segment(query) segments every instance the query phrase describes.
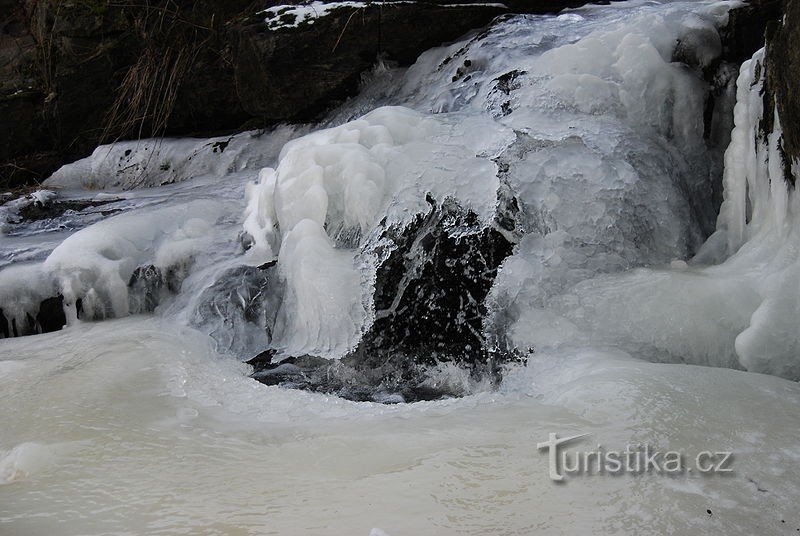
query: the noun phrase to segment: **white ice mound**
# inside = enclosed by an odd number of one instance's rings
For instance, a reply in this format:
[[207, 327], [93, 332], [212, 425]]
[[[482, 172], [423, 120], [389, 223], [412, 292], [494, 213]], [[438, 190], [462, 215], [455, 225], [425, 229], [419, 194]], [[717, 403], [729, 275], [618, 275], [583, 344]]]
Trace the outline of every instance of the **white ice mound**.
[[292, 138], [295, 131], [294, 127], [283, 126], [270, 133], [246, 132], [232, 136], [206, 139], [147, 139], [136, 141], [124, 141], [97, 147], [90, 156], [59, 168], [46, 182], [46, 186], [54, 188], [73, 188], [102, 189], [119, 188], [127, 190], [145, 187], [151, 187], [180, 182], [200, 176], [212, 176], [218, 178], [246, 169], [255, 169], [269, 164], [273, 156], [285, 142]]
[[[587, 279], [548, 299], [546, 310], [526, 310], [508, 334], [515, 345], [541, 348], [569, 344], [605, 344], [619, 346], [654, 359], [738, 368], [800, 380], [800, 331], [796, 322], [800, 312], [800, 228], [797, 221], [800, 203], [796, 190], [788, 185], [786, 173], [798, 177], [798, 162], [789, 163], [791, 170], [787, 170], [780, 148], [782, 132], [777, 111], [763, 109], [763, 49], [741, 67], [732, 141], [725, 155], [724, 198], [716, 231], [689, 265], [679, 261], [661, 270], [645, 269]], [[775, 127], [772, 133], [760, 132], [762, 115], [773, 114]]]
[[278, 169], [263, 169], [258, 183], [248, 188], [244, 228], [255, 240], [253, 254], [268, 258], [277, 254], [280, 240], [302, 220], [308, 219], [325, 228], [332, 240], [353, 232], [367, 234], [381, 218], [386, 217], [391, 221], [406, 221], [425, 208], [427, 193], [438, 199], [454, 196], [484, 219], [492, 216], [495, 207], [497, 186], [496, 167], [490, 158], [512, 139], [512, 133], [489, 119], [461, 116], [430, 116], [402, 107], [383, 107], [344, 125], [310, 134], [289, 143], [282, 150]]
[[100, 222], [68, 238], [54, 250], [44, 263], [44, 269], [55, 275], [66, 303], [73, 304], [81, 298], [88, 318], [112, 316], [119, 317], [128, 314], [128, 281], [136, 268], [148, 262], [158, 267], [166, 267], [185, 260], [202, 251], [209, 243], [208, 238], [217, 217], [221, 216], [219, 205], [206, 201], [152, 211], [145, 217], [136, 213], [123, 215]]
[[285, 282], [285, 292], [272, 344], [292, 355], [313, 354], [337, 358], [353, 348], [370, 322], [371, 296], [369, 263], [358, 258], [359, 248], [381, 220], [402, 224], [429, 207], [426, 196], [441, 200], [451, 195], [488, 222], [494, 214], [498, 188], [497, 169], [491, 157], [513, 138], [511, 132], [488, 119], [453, 116], [428, 116], [403, 107], [382, 107], [355, 121], [294, 140], [283, 149], [277, 169], [263, 169], [258, 183], [248, 186], [244, 228], [253, 240], [249, 258], [258, 264], [277, 258], [279, 271]]
[[208, 248], [216, 221], [224, 212], [223, 205], [212, 201], [195, 201], [185, 204], [154, 209], [141, 209], [107, 219], [80, 231], [63, 241], [41, 265], [26, 265], [8, 268], [0, 273], [0, 301], [3, 305], [5, 316], [15, 320], [18, 326], [24, 326], [26, 315], [35, 316], [41, 299], [63, 295], [69, 322], [77, 318], [77, 301], [81, 301], [83, 318], [94, 319], [125, 316], [129, 313], [129, 281], [135, 269], [143, 264], [166, 268], [188, 262]]

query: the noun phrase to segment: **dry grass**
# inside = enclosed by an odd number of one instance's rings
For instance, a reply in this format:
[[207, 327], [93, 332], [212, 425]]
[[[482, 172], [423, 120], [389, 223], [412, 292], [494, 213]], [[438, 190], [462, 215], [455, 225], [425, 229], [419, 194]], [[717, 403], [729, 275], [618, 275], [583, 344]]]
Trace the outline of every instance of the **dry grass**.
[[171, 1], [161, 6], [152, 6], [146, 1], [142, 4], [110, 4], [117, 6], [136, 7], [138, 14], [134, 22], [134, 29], [144, 46], [137, 61], [130, 67], [117, 90], [115, 101], [107, 114], [102, 138], [103, 142], [113, 142], [125, 137], [158, 137], [165, 131], [175, 106], [179, 90], [187, 74], [195, 63], [198, 55], [212, 38], [213, 30], [191, 22], [182, 17], [179, 7]]

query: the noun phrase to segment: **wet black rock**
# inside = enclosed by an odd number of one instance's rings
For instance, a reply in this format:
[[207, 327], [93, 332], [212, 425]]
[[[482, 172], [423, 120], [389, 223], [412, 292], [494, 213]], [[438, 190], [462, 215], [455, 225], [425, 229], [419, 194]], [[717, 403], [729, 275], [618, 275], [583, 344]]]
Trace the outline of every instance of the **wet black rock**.
[[[429, 197], [429, 211], [416, 217], [408, 226], [386, 226], [379, 241], [389, 252], [377, 269], [374, 295], [375, 321], [363, 337], [356, 350], [339, 361], [333, 362], [311, 356], [298, 356], [273, 363], [274, 353], [268, 350], [251, 360], [255, 378], [265, 383], [336, 394], [350, 399], [389, 402], [425, 400], [463, 395], [471, 382], [497, 382], [500, 362], [517, 356], [492, 354], [486, 344], [483, 323], [486, 313], [486, 299], [502, 262], [513, 251], [513, 242], [493, 226], [482, 223], [476, 214], [450, 199], [439, 204]], [[449, 367], [451, 374], [442, 371]]]
[[0, 338], [18, 337], [52, 332], [61, 330], [65, 326], [67, 322], [63, 307], [64, 301], [63, 296], [59, 295], [41, 301], [38, 310], [35, 315], [26, 314], [24, 323], [18, 324], [14, 318], [8, 319], [0, 307]]
[[789, 0], [785, 12], [785, 16], [780, 23], [773, 26], [773, 31], [768, 33], [768, 41], [766, 55], [767, 81], [766, 110], [775, 109], [768, 105], [773, 103], [777, 108], [783, 131], [782, 148], [785, 158], [784, 165], [787, 179], [794, 180], [790, 170], [792, 161], [800, 161], [800, 2], [796, 0]]
[[730, 11], [728, 24], [721, 32], [722, 41], [724, 48], [724, 60], [731, 62], [738, 65], [751, 58], [754, 53], [764, 46], [766, 36], [770, 28], [774, 29], [783, 16], [785, 0], [751, 0]]
[[382, 237], [391, 243], [392, 252], [377, 270], [374, 299], [375, 321], [356, 352], [374, 359], [377, 354], [414, 354], [420, 362], [431, 364], [442, 360], [473, 361], [483, 348], [482, 322], [485, 315], [485, 300], [503, 260], [512, 253], [513, 244], [492, 226], [483, 225], [475, 213], [462, 207], [454, 200], [446, 200], [439, 206], [429, 197], [430, 212], [417, 216], [410, 225], [402, 229], [388, 228]]

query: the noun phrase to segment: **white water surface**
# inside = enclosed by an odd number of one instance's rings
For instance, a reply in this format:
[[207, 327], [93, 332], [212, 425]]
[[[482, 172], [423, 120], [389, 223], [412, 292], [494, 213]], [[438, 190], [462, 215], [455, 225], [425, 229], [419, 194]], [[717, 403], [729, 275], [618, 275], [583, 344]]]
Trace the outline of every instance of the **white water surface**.
[[[0, 417], [4, 453], [0, 460], [0, 531], [3, 535], [198, 534], [251, 535], [273, 534], [366, 535], [376, 526], [390, 534], [440, 535], [445, 534], [767, 534], [800, 527], [797, 515], [800, 387], [786, 380], [732, 370], [646, 363], [617, 352], [569, 352], [540, 356], [508, 378], [499, 392], [480, 393], [463, 399], [394, 406], [349, 402], [333, 397], [264, 386], [244, 376], [244, 366], [212, 355], [210, 341], [195, 332], [149, 319], [133, 318], [83, 325], [63, 332], [5, 342], [0, 371], [0, 399], [5, 410]], [[632, 441], [695, 454], [704, 450], [733, 450], [736, 455], [733, 475], [574, 476], [561, 486], [548, 480], [547, 456], [535, 449], [551, 433], [590, 433], [587, 449], [596, 442], [619, 450]], [[18, 459], [28, 450], [31, 462]]]

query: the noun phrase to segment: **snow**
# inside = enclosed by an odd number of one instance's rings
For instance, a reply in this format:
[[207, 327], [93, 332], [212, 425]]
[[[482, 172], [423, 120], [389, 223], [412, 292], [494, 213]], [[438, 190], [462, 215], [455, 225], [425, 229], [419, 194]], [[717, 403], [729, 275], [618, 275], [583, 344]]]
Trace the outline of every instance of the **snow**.
[[336, 2], [329, 2], [316, 0], [305, 4], [293, 5], [279, 5], [271, 7], [258, 13], [266, 15], [265, 21], [271, 30], [282, 28], [295, 28], [305, 24], [311, 24], [317, 19], [327, 16], [332, 11], [343, 8], [352, 8], [359, 9], [368, 6], [367, 2], [354, 1]]
[[[344, 8], [361, 9], [372, 6], [385, 6], [389, 7], [399, 4], [411, 4], [418, 3], [414, 0], [376, 1], [333, 1], [316, 0], [296, 5], [276, 5], [259, 12], [258, 15], [266, 15], [265, 22], [270, 30], [289, 28], [297, 28], [303, 25], [312, 24], [317, 20], [327, 16], [334, 11]], [[501, 3], [454, 3], [441, 5], [438, 7], [451, 8], [468, 7], [472, 8], [483, 7], [489, 7], [501, 9], [508, 9], [506, 5]]]
[[122, 189], [127, 190], [171, 184], [203, 176], [223, 177], [245, 169], [267, 165], [280, 147], [295, 135], [296, 127], [281, 126], [271, 132], [250, 131], [231, 136], [206, 139], [148, 139], [136, 141], [123, 141], [110, 145], [100, 146], [88, 157], [64, 166], [55, 172], [45, 183], [48, 188], [65, 189], [82, 188], [92, 190]]

